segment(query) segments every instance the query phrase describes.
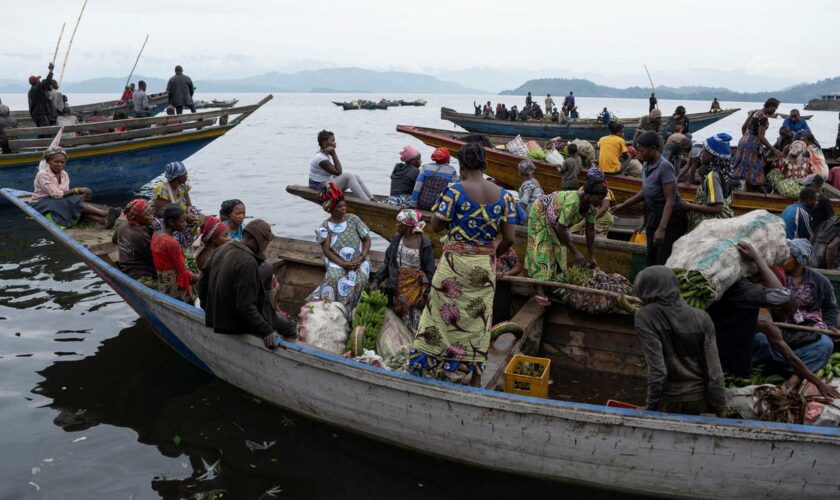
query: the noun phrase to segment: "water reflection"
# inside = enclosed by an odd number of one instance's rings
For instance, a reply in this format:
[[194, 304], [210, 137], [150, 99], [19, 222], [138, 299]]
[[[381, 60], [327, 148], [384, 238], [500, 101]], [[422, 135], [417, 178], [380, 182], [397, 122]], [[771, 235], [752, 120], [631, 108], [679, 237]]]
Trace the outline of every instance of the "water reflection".
[[[492, 498], [554, 498], [558, 492], [559, 485], [457, 465], [395, 448], [298, 417], [259, 400], [191, 366], [157, 339], [145, 326], [138, 324], [103, 342], [96, 354], [77, 361], [59, 361], [39, 372], [45, 379], [32, 391], [53, 401], [48, 405], [58, 413], [53, 423], [68, 432], [82, 431], [101, 424], [131, 428], [137, 433], [139, 442], [155, 447], [165, 457], [179, 457], [185, 470], [182, 477], [149, 476], [150, 486], [161, 498], [186, 498], [202, 492], [227, 491], [231, 498], [256, 498], [279, 486], [278, 498], [437, 498], [456, 494]], [[563, 486], [563, 493], [576, 493], [578, 488]], [[591, 497], [600, 493], [580, 489]]]

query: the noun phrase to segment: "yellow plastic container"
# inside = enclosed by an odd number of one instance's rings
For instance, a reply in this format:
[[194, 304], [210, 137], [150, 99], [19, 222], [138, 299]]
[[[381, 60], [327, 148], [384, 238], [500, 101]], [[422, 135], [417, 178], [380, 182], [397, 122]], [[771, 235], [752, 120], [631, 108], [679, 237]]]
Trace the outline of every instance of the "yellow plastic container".
[[642, 245], [646, 245], [647, 241], [646, 234], [645, 232], [641, 232], [636, 231], [632, 235], [630, 239], [630, 242], [636, 244]]
[[503, 375], [505, 392], [543, 398], [548, 398], [548, 389], [550, 378], [550, 366], [551, 362], [549, 359], [516, 354], [510, 361], [506, 367]]

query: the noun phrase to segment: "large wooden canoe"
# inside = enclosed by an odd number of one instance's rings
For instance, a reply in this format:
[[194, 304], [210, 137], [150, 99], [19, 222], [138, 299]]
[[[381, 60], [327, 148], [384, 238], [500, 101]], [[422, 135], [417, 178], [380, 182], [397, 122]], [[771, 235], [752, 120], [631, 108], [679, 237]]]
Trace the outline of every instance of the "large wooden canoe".
[[[840, 477], [837, 473], [840, 429], [681, 415], [609, 407], [581, 402], [533, 398], [419, 378], [362, 364], [300, 343], [282, 342], [276, 351], [266, 350], [258, 339], [248, 335], [217, 335], [204, 325], [203, 311], [139, 284], [19, 200], [15, 192], [2, 189], [0, 193], [40, 225], [57, 241], [91, 268], [145, 320], [161, 339], [194, 365], [263, 400], [310, 418], [398, 446], [490, 469], [553, 480], [666, 497], [745, 498], [833, 497], [840, 488]], [[623, 372], [626, 379], [643, 375], [642, 353], [629, 316], [609, 315], [594, 317], [571, 313], [555, 305], [542, 316], [531, 308], [529, 327], [540, 326], [531, 339], [553, 345], [545, 351], [557, 368], [583, 368], [583, 381], [590, 381], [600, 373]], [[282, 298], [293, 311], [321, 277], [324, 269], [316, 247], [308, 252], [281, 239], [272, 244], [268, 253], [282, 284]], [[568, 380], [555, 376], [555, 388], [570, 385]]]
[[[86, 121], [96, 109], [104, 116], [109, 117], [118, 111], [124, 112], [129, 116], [135, 116], [135, 114], [133, 106], [126, 107], [124, 104], [117, 104], [117, 100], [106, 101], [81, 105], [72, 105], [71, 108], [74, 115], [81, 115]], [[166, 91], [161, 93], [149, 94], [150, 116], [153, 116], [163, 111], [168, 103], [168, 95]], [[19, 127], [33, 127], [34, 123], [31, 118], [28, 110], [17, 110], [10, 113], [17, 119]]]
[[[98, 195], [130, 194], [162, 173], [167, 162], [184, 160], [214, 140], [231, 130], [271, 99], [271, 94], [256, 104], [229, 109], [168, 117], [146, 118], [105, 122], [106, 127], [130, 126], [128, 132], [116, 132], [61, 138], [61, 145], [66, 148], [69, 158], [66, 169], [73, 185], [90, 187]], [[51, 139], [58, 131], [58, 127], [6, 129], [13, 154], [0, 155], [0, 187], [31, 190], [43, 149], [49, 146]], [[79, 132], [90, 133], [103, 128], [103, 122], [64, 127], [65, 133]], [[50, 138], [26, 138], [40, 133]]]
[[[459, 113], [452, 109], [443, 107], [441, 111], [441, 119], [450, 121], [470, 132], [484, 134], [517, 136], [517, 135], [541, 138], [553, 138], [559, 136], [568, 139], [580, 139], [596, 141], [602, 137], [611, 134], [605, 124], [595, 119], [577, 119], [564, 124], [547, 121], [510, 121], [484, 117], [466, 113]], [[688, 114], [692, 131], [699, 130], [737, 112], [741, 108], [734, 108], [715, 113], [708, 112]], [[624, 125], [626, 135], [632, 137], [639, 123], [640, 117], [617, 120]]]
[[[506, 185], [515, 188], [522, 183], [518, 173], [518, 165], [522, 158], [513, 154], [493, 148], [485, 148], [487, 164], [486, 174]], [[773, 213], [779, 213], [794, 201], [778, 195], [746, 192], [735, 192], [733, 199], [733, 208], [738, 215], [757, 209], [764, 209]], [[414, 136], [429, 146], [447, 148], [454, 156], [464, 143], [458, 139], [429, 132], [419, 127], [398, 125], [397, 131]], [[618, 202], [628, 199], [641, 189], [641, 179], [620, 175], [609, 175], [606, 179]], [[534, 174], [546, 192], [561, 190], [562, 177], [553, 165], [545, 162], [533, 161], [537, 168]], [[681, 184], [679, 188], [680, 196], [687, 201], [693, 201], [697, 188]], [[835, 211], [840, 210], [840, 200], [832, 200]]]

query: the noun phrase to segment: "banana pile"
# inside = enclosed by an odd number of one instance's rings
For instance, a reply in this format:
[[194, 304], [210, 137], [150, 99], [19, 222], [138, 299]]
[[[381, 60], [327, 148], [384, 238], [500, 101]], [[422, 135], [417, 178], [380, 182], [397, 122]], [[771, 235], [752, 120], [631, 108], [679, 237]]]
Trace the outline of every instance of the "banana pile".
[[840, 376], [840, 353], [833, 353], [830, 357], [825, 366], [818, 370], [815, 374], [818, 377], [823, 379], [827, 382], [831, 380], [834, 376]]
[[673, 269], [677, 279], [681, 297], [691, 306], [703, 310], [705, 310], [714, 295], [714, 288], [698, 270]]
[[[383, 325], [385, 309], [388, 302], [388, 297], [378, 290], [370, 293], [363, 291], [361, 295], [360, 303], [355, 309], [353, 315], [353, 328], [364, 326], [364, 349], [375, 350], [380, 331]], [[348, 350], [352, 350], [351, 339], [348, 339]]]
[[751, 378], [745, 378], [727, 374], [724, 381], [727, 388], [736, 388], [755, 385], [764, 385], [768, 384], [775, 385], [781, 384], [787, 379], [779, 374], [765, 375], [763, 365], [757, 365], [752, 367]]

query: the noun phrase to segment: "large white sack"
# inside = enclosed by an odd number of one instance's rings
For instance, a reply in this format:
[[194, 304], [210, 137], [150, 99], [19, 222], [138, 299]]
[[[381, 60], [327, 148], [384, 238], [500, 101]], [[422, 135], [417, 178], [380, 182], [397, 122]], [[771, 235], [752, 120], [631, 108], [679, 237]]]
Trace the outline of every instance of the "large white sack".
[[338, 302], [317, 301], [305, 304], [301, 309], [298, 326], [299, 341], [304, 342], [315, 347], [337, 354], [342, 354], [346, 349], [346, 343], [350, 327], [346, 314], [344, 306]]
[[746, 214], [728, 219], [709, 219], [702, 222], [698, 227], [675, 242], [671, 255], [666, 264], [670, 269], [698, 270], [714, 288], [713, 301], [718, 300], [728, 288], [741, 278], [749, 276], [757, 272], [756, 266], [742, 257], [736, 248], [738, 242], [745, 241], [751, 244], [770, 266], [781, 265], [789, 256], [784, 223], [782, 219], [764, 210], [754, 210]]

